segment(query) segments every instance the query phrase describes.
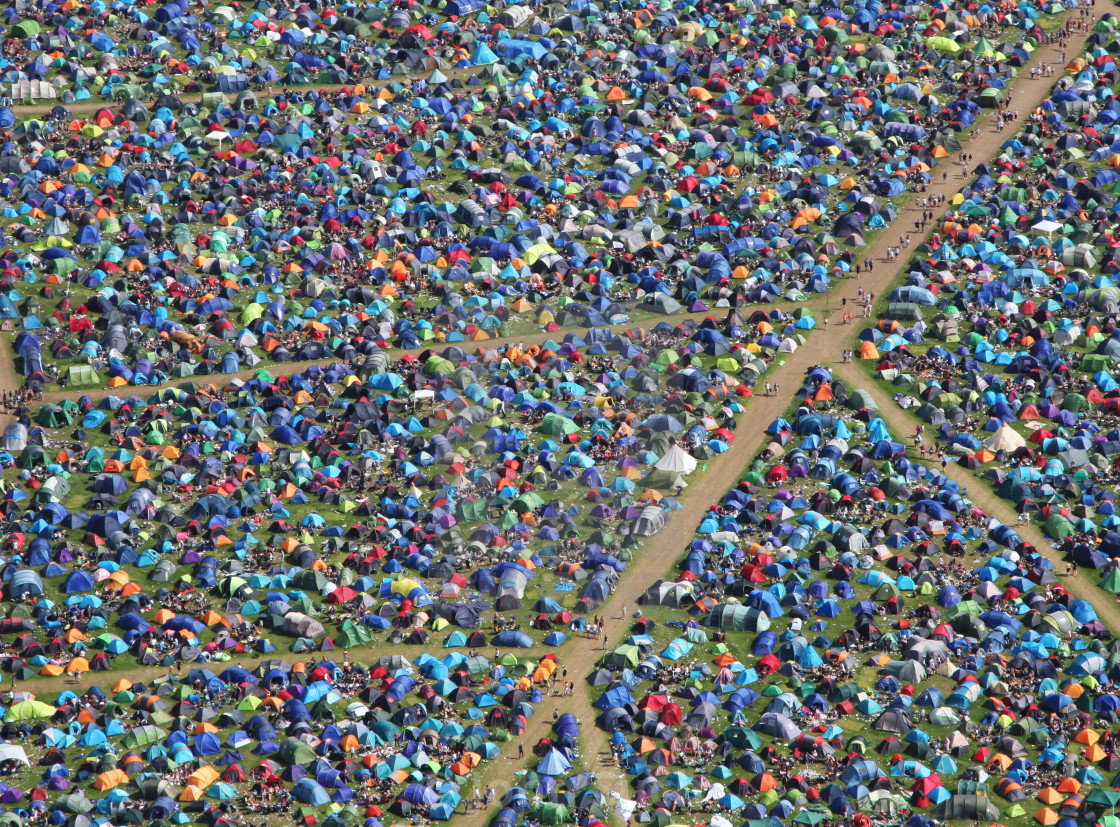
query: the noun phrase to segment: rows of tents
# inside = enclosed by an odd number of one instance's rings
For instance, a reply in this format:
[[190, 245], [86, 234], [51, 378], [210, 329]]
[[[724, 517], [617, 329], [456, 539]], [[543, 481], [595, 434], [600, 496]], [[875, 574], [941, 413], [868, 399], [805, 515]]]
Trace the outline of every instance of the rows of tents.
[[[40, 347], [18, 348], [19, 366], [31, 385], [126, 387], [249, 371], [263, 364], [357, 359], [379, 345], [412, 349], [506, 338], [534, 325], [546, 331], [627, 321], [636, 311], [671, 315], [820, 294], [851, 269], [869, 234], [884, 230], [898, 218], [894, 200], [925, 183], [983, 109], [1001, 105], [1004, 91], [1039, 43], [1042, 18], [1058, 9], [1022, 2], [1006, 14], [954, 4], [900, 11], [866, 0], [840, 7], [773, 10], [758, 1], [735, 6], [721, 20], [690, 10], [649, 10], [624, 2], [627, 25], [609, 32], [591, 3], [496, 9], [476, 2], [388, 11], [368, 4], [338, 15], [285, 7], [271, 15], [221, 5], [199, 13], [180, 0], [131, 18], [144, 43], [108, 38], [95, 18], [81, 44], [27, 19], [17, 26], [30, 59], [4, 76], [23, 95], [31, 83], [62, 90], [48, 117], [22, 118], [0, 107], [0, 124], [24, 150], [2, 161], [7, 224], [0, 325], [44, 337]], [[128, 53], [177, 54], [152, 74], [121, 72], [116, 66]], [[337, 92], [254, 93], [276, 82], [347, 85]], [[110, 99], [93, 113], [66, 108], [85, 96]], [[214, 49], [199, 45], [218, 29], [227, 34]], [[217, 87], [193, 101], [204, 76]], [[450, 53], [428, 48], [437, 36]]]

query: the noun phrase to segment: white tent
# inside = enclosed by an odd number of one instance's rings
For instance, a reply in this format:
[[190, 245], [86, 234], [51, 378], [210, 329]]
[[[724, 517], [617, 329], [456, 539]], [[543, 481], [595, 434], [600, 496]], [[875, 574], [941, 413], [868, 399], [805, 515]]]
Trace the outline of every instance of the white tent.
[[984, 447], [992, 452], [1005, 451], [1010, 453], [1025, 446], [1025, 439], [1008, 424], [1004, 422], [984, 443]]
[[11, 760], [29, 766], [30, 764], [23, 747], [14, 745], [0, 745], [0, 761], [4, 761]]
[[690, 455], [678, 445], [674, 443], [665, 454], [653, 467], [658, 470], [681, 474], [688, 474], [695, 470], [698, 461]]

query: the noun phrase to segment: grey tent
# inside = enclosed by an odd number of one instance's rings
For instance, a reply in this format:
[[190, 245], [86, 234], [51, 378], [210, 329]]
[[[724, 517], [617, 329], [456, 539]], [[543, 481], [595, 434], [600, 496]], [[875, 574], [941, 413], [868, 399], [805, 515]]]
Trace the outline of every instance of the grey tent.
[[646, 505], [634, 522], [634, 533], [638, 536], [647, 537], [657, 533], [663, 529], [667, 522], [666, 512], [658, 505]]
[[912, 302], [890, 302], [884, 318], [907, 321], [922, 320], [923, 314], [920, 305]]
[[508, 567], [502, 572], [500, 581], [495, 592], [497, 599], [506, 596], [513, 596], [519, 600], [525, 597], [525, 590], [527, 583], [527, 574], [512, 567]]
[[34, 79], [25, 79], [12, 82], [10, 96], [14, 101], [57, 99], [57, 90], [47, 81]]
[[[922, 639], [913, 639], [905, 652], [905, 658], [910, 659], [916, 658], [927, 659], [935, 655], [943, 661], [950, 659], [951, 653], [945, 641]], [[890, 662], [886, 668], [890, 669]]]
[[327, 634], [323, 624], [308, 615], [297, 612], [289, 612], [283, 619], [283, 631], [290, 635], [315, 639]]
[[909, 710], [901, 708], [889, 708], [879, 715], [873, 725], [874, 730], [898, 733], [908, 732], [912, 727], [911, 718]]
[[678, 493], [688, 486], [680, 473], [666, 470], [656, 469], [647, 474], [642, 483], [649, 488], [655, 488], [659, 490]]
[[1009, 736], [1005, 736], [998, 741], [998, 751], [1013, 759], [1028, 757], [1028, 751], [1016, 738]]
[[24, 450], [27, 446], [28, 436], [28, 430], [26, 426], [18, 422], [14, 422], [6, 426], [0, 446], [5, 451], [12, 452]]
[[675, 582], [663, 580], [659, 580], [638, 598], [639, 605], [668, 606], [678, 608], [696, 603], [696, 590], [693, 582]]
[[170, 559], [164, 558], [156, 562], [150, 578], [153, 582], [169, 582], [176, 568], [174, 563]]
[[675, 443], [653, 467], [658, 470], [671, 472], [677, 474], [689, 474], [697, 467], [697, 460]]
[[[392, 672], [403, 669], [412, 670], [412, 663], [402, 655], [383, 655], [378, 660], [377, 665], [382, 667]], [[467, 663], [470, 674], [476, 674], [471, 668], [470, 661], [475, 659], [468, 659]], [[486, 663], [484, 668], [488, 669], [489, 665], [485, 658], [477, 658]]]
[[848, 407], [858, 411], [862, 409], [874, 410], [878, 410], [877, 404], [869, 392], [863, 389], [857, 389], [852, 391], [847, 401]]
[[646, 298], [644, 304], [648, 310], [666, 315], [670, 315], [678, 313], [682, 311], [682, 305], [671, 296], [663, 293], [654, 293]]
[[884, 672], [894, 676], [902, 683], [918, 684], [925, 680], [928, 672], [923, 665], [915, 660], [890, 660], [883, 667]]
[[762, 715], [758, 722], [753, 725], [752, 729], [787, 741], [791, 741], [798, 736], [802, 734], [802, 730], [785, 715], [778, 713], [769, 712]]
[[519, 28], [529, 22], [533, 16], [533, 11], [529, 6], [515, 5], [506, 8], [496, 18], [498, 23], [508, 28]]
[[1089, 245], [1082, 244], [1075, 247], [1065, 249], [1061, 255], [1061, 262], [1067, 266], [1072, 266], [1088, 268], [1092, 268], [1096, 266], [1097, 262], [1097, 257], [1093, 248]]

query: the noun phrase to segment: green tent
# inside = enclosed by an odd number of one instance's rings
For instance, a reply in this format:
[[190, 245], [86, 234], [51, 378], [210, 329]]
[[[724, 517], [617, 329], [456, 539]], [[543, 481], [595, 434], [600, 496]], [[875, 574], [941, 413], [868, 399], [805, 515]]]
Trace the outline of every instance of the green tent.
[[637, 645], [622, 645], [602, 657], [601, 663], [608, 668], [630, 668], [635, 667], [639, 664], [641, 657], [641, 651]]
[[128, 749], [139, 749], [157, 743], [161, 742], [166, 739], [167, 733], [157, 727], [149, 725], [142, 725], [134, 728], [127, 733], [122, 740], [122, 746]]
[[720, 629], [759, 632], [767, 630], [770, 626], [769, 618], [763, 611], [738, 604], [719, 604], [713, 608], [705, 622], [706, 625]]
[[88, 365], [73, 365], [68, 368], [67, 375], [67, 383], [69, 387], [86, 387], [101, 385], [101, 378], [93, 368]]
[[364, 626], [359, 625], [348, 619], [343, 624], [341, 628], [340, 633], [335, 642], [337, 646], [341, 646], [345, 648], [352, 648], [362, 644], [371, 642], [372, 638], [368, 629]]
[[484, 499], [478, 498], [476, 499], [465, 499], [458, 502], [457, 508], [459, 518], [468, 522], [479, 522], [485, 519], [488, 509], [488, 502]]
[[540, 495], [533, 491], [528, 491], [523, 493], [514, 500], [511, 506], [517, 513], [524, 514], [535, 510], [543, 506], [544, 502]]
[[13, 37], [24, 40], [34, 37], [40, 33], [41, 29], [39, 23], [33, 20], [22, 20], [11, 29]]
[[542, 824], [551, 825], [556, 825], [565, 823], [570, 820], [570, 816], [568, 808], [562, 803], [541, 801], [534, 805], [529, 812], [530, 818], [537, 818]]
[[44, 702], [37, 700], [27, 700], [15, 704], [8, 709], [4, 717], [4, 721], [25, 721], [50, 718], [57, 712], [56, 708]]
[[553, 436], [562, 437], [578, 432], [578, 427], [574, 421], [560, 414], [554, 413], [547, 413], [539, 427], [539, 432]]
[[305, 766], [315, 761], [316, 757], [313, 749], [305, 743], [290, 736], [283, 741], [277, 754], [280, 762], [289, 765], [299, 764]]
[[1067, 539], [1073, 532], [1073, 527], [1068, 518], [1058, 513], [1052, 513], [1045, 523], [1045, 531], [1048, 536], [1059, 541]]
[[43, 406], [36, 416], [36, 423], [48, 428], [59, 428], [72, 424], [72, 418], [67, 411], [57, 405], [49, 404]]

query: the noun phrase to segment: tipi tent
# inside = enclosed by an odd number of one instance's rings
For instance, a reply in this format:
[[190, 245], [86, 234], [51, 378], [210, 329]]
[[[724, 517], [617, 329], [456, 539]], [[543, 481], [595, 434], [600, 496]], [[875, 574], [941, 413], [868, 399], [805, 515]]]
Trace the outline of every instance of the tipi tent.
[[654, 466], [654, 469], [681, 474], [688, 474], [695, 470], [698, 462], [678, 445], [674, 444]]

